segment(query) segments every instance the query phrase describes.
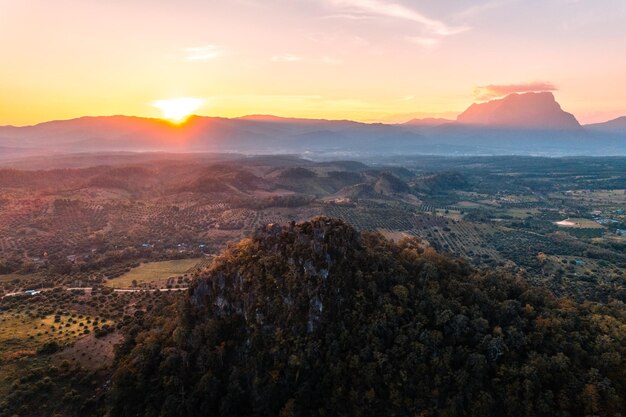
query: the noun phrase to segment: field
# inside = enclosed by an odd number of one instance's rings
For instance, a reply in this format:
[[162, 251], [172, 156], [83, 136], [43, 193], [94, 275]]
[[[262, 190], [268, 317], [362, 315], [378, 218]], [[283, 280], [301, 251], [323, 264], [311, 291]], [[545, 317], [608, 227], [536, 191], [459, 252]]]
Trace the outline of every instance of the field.
[[555, 223], [557, 226], [566, 228], [589, 229], [603, 229], [604, 227], [598, 223], [594, 221], [589, 219], [579, 218], [569, 218]]
[[14, 273], [8, 274], [0, 275], [0, 283], [6, 283], [17, 282], [23, 285], [32, 284], [36, 286], [39, 282], [40, 283], [43, 277], [42, 274], [34, 273], [36, 274], [19, 274]]
[[201, 258], [194, 258], [190, 259], [185, 259], [166, 261], [144, 263], [121, 276], [107, 281], [105, 285], [114, 288], [128, 288], [148, 286], [161, 288], [168, 284], [170, 278], [192, 273], [203, 259]]
[[626, 190], [622, 189], [614, 189], [610, 190], [569, 190], [552, 196], [558, 198], [573, 199], [577, 200], [582, 199], [592, 202], [595, 204], [608, 205], [626, 205]]
[[93, 318], [81, 315], [49, 315], [42, 318], [34, 317], [21, 313], [11, 313], [5, 312], [0, 315], [0, 359], [9, 360], [25, 356], [34, 356], [38, 349], [50, 342], [56, 342], [60, 347], [71, 344], [80, 338], [90, 334], [100, 324], [111, 324], [105, 320], [99, 321]]
[[114, 346], [123, 340], [121, 333], [112, 333], [102, 337], [98, 337], [91, 335], [79, 339], [74, 343], [54, 356], [55, 362], [61, 362], [66, 361], [79, 365], [83, 368], [91, 370], [96, 370], [106, 366], [113, 360], [114, 354]]
[[[626, 231], [625, 160], [605, 159], [591, 175], [579, 175], [588, 165], [568, 159], [480, 158], [402, 158], [365, 165], [359, 162], [316, 162], [290, 157], [281, 158], [261, 157], [229, 161], [163, 161], [129, 168], [109, 167], [29, 172], [0, 170], [0, 404], [18, 403], [36, 392], [56, 398], [61, 405], [73, 391], [91, 391], [94, 383], [104, 386], [115, 348], [134, 327], [143, 325], [150, 312], [169, 307], [187, 292], [158, 290], [186, 289], [204, 267], [228, 245], [254, 233], [269, 222], [285, 226], [321, 215], [343, 220], [361, 232], [378, 231], [390, 239], [415, 238], [439, 252], [457, 256], [479, 268], [500, 268], [560, 296], [601, 304], [611, 300], [626, 301]], [[79, 378], [67, 382], [61, 375], [81, 374], [89, 383], [84, 386]], [[58, 383], [57, 388], [35, 383], [47, 376]], [[16, 414], [33, 415], [27, 410]]]
[[524, 208], [510, 208], [512, 209], [508, 209], [503, 212], [507, 215], [517, 219], [524, 219], [529, 217], [536, 216], [541, 212], [538, 208], [532, 208], [528, 209]]

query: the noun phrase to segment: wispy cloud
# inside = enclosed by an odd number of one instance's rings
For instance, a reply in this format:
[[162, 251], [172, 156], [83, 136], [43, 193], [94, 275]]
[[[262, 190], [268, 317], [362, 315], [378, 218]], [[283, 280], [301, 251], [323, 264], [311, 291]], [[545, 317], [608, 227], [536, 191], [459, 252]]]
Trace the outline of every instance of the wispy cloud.
[[503, 97], [509, 94], [518, 93], [552, 91], [558, 91], [557, 87], [553, 84], [549, 82], [532, 82], [530, 83], [499, 85], [488, 85], [475, 87], [474, 94], [475, 99], [480, 101], [494, 99], [494, 98]]
[[206, 61], [215, 59], [223, 55], [223, 48], [217, 45], [203, 45], [201, 46], [184, 48], [183, 51], [185, 54], [185, 60], [190, 61]]
[[406, 20], [418, 23], [424, 27], [426, 31], [432, 34], [442, 36], [447, 36], [457, 34], [470, 29], [466, 26], [450, 26], [441, 21], [429, 17], [412, 8], [399, 3], [382, 0], [330, 0], [331, 4], [341, 9], [342, 13], [334, 16], [350, 16], [353, 18], [357, 18], [365, 16], [372, 16], [385, 17]]
[[440, 40], [439, 38], [429, 37], [413, 36], [405, 38], [408, 40], [408, 41], [415, 44], [426, 48], [430, 48], [434, 47], [439, 44]]
[[494, 0], [481, 3], [475, 4], [455, 15], [458, 18], [467, 18], [476, 16], [493, 9], [496, 9], [508, 5], [519, 2], [519, 0]]
[[272, 56], [271, 60], [275, 62], [298, 62], [303, 60], [303, 58], [299, 56], [290, 54], [280, 54], [282, 55], [278, 55]]

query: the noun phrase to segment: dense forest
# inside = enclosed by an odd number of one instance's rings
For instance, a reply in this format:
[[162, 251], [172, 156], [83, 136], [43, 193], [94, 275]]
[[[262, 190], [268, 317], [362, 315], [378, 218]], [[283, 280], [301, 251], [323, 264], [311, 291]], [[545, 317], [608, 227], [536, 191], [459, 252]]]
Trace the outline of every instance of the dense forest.
[[462, 260], [435, 253], [416, 240], [389, 241], [376, 233], [359, 233], [341, 221], [319, 218], [299, 224], [269, 225], [224, 252], [193, 284], [184, 300], [169, 308], [155, 309], [133, 328], [118, 349], [110, 399], [111, 416], [476, 416], [619, 416], [626, 408], [626, 308], [617, 300], [601, 304], [557, 298], [545, 289], [527, 284], [524, 278], [495, 270], [477, 270]]

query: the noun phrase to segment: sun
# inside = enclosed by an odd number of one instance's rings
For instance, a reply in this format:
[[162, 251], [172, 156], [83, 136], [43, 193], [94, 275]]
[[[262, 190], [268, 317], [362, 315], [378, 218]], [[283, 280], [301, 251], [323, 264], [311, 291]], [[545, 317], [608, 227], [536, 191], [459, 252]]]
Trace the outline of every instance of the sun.
[[183, 123], [190, 115], [204, 104], [205, 100], [200, 98], [186, 97], [181, 98], [155, 100], [152, 105], [160, 110], [163, 118], [175, 123]]

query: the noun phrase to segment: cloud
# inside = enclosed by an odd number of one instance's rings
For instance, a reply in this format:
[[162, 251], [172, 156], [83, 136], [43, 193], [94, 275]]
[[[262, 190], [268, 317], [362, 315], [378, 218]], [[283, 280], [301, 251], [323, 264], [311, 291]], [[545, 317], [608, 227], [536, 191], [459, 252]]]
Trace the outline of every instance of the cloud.
[[277, 62], [298, 62], [303, 60], [303, 58], [299, 56], [290, 54], [284, 54], [280, 55], [276, 55], [271, 58], [272, 61]]
[[448, 25], [443, 22], [428, 17], [414, 9], [399, 3], [391, 2], [384, 0], [330, 0], [332, 4], [341, 9], [343, 13], [334, 16], [350, 16], [353, 18], [357, 18], [365, 16], [372, 16], [385, 17], [412, 21], [420, 24], [431, 34], [442, 36], [447, 36], [457, 34], [470, 29], [465, 26], [454, 27]]
[[202, 45], [204, 46], [190, 47], [184, 48], [185, 58], [186, 61], [206, 61], [215, 59], [223, 55], [223, 48], [217, 45]]
[[488, 85], [475, 87], [474, 94], [475, 99], [480, 101], [492, 99], [505, 96], [514, 93], [539, 92], [548, 91], [558, 91], [557, 87], [553, 84], [549, 82], [534, 82], [530, 83], [501, 85]]
[[410, 42], [424, 47], [429, 48], [433, 47], [439, 44], [440, 40], [439, 38], [429, 37], [411, 36], [413, 37], [407, 37], [406, 39]]
[[475, 4], [467, 9], [455, 15], [458, 18], [466, 18], [471, 17], [482, 14], [487, 11], [505, 6], [519, 2], [519, 0], [495, 0], [489, 1], [481, 4]]

